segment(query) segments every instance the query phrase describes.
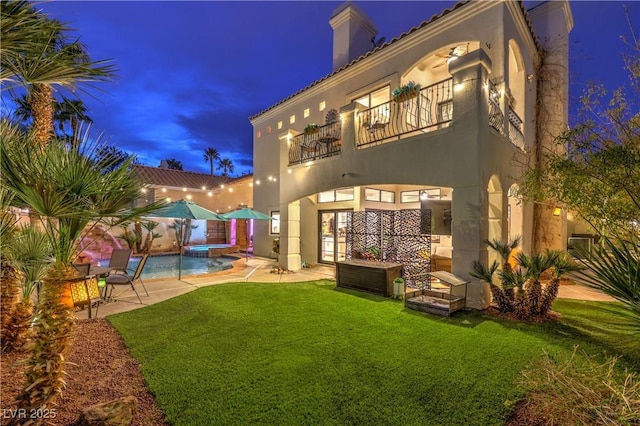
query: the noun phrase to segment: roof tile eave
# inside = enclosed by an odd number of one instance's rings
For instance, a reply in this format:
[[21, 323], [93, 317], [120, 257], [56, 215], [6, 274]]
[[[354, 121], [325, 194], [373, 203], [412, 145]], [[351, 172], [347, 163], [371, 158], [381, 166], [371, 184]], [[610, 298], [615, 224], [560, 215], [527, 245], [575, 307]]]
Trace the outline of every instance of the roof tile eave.
[[419, 24], [402, 33], [391, 40], [375, 48], [328, 74], [324, 76], [269, 107], [249, 117], [250, 121], [260, 116], [279, 105], [300, 94], [333, 76], [343, 71], [379, 51], [384, 49], [393, 44], [415, 32], [427, 25], [445, 16], [451, 12], [473, 1], [471, 0], [463, 0], [456, 3], [450, 8], [445, 9], [439, 14], [435, 14], [428, 20], [423, 21]]
[[[467, 4], [474, 0], [463, 0], [458, 2], [451, 7], [444, 10], [439, 14], [435, 14], [428, 20], [423, 21], [419, 24], [389, 41], [377, 47], [355, 59], [338, 69], [313, 82], [278, 102], [249, 117], [250, 121], [255, 119], [278, 106], [333, 76], [356, 64], [358, 62], [393, 44], [426, 26]], [[523, 0], [518, 0], [518, 3], [525, 19], [530, 32], [538, 49], [540, 48], [539, 41], [535, 33], [528, 13], [524, 5]]]
[[140, 165], [134, 165], [134, 172], [138, 178], [144, 183], [152, 185], [178, 187], [186, 187], [194, 189], [199, 189], [203, 186], [210, 187], [215, 187], [222, 183], [226, 183], [229, 179], [221, 176], [214, 176], [202, 173], [169, 169], [164, 169], [155, 167]]

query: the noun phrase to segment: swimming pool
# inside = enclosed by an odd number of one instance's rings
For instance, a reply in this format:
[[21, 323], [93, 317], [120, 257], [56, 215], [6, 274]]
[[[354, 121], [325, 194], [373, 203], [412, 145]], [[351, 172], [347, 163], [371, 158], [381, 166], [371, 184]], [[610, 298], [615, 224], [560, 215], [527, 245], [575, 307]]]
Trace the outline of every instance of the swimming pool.
[[[188, 257], [184, 256], [182, 266], [182, 276], [193, 275], [199, 275], [222, 271], [233, 268], [232, 262], [239, 259], [237, 257], [223, 256], [214, 258], [200, 257]], [[148, 259], [141, 276], [142, 279], [148, 279], [178, 277], [179, 259], [179, 255], [162, 255], [160, 256], [150, 256]], [[137, 257], [131, 259], [128, 266], [129, 271], [135, 271], [141, 258]]]

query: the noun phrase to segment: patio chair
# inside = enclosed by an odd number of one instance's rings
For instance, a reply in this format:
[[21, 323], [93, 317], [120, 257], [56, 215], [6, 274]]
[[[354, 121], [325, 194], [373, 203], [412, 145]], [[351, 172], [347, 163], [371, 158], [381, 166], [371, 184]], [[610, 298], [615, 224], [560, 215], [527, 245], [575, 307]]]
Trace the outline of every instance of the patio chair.
[[98, 280], [96, 275], [90, 275], [91, 263], [80, 263], [71, 265], [79, 272], [79, 277], [70, 280], [70, 287], [72, 300], [75, 307], [82, 307], [87, 306], [88, 310], [88, 318], [92, 319], [92, 306], [96, 305], [96, 317], [101, 299], [100, 290], [98, 286]]
[[125, 272], [120, 272], [111, 274], [106, 277], [106, 283], [107, 287], [111, 286], [108, 298], [111, 299], [114, 288], [119, 285], [128, 285], [132, 288], [141, 304], [143, 303], [135, 287], [134, 283], [139, 280], [147, 296], [149, 295], [141, 278], [141, 274], [148, 258], [148, 254], [145, 254], [141, 259], [132, 277]]
[[127, 273], [127, 268], [132, 251], [131, 249], [114, 249], [112, 252], [108, 267], [110, 268], [110, 272], [119, 273]]

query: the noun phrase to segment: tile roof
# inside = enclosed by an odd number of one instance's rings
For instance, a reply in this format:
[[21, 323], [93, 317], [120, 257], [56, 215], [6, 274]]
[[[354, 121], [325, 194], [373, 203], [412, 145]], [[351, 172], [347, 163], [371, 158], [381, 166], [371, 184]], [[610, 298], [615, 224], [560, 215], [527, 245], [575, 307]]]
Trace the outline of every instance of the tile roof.
[[204, 186], [208, 188], [214, 188], [233, 179], [221, 176], [213, 176], [208, 174], [184, 171], [162, 168], [139, 165], [134, 165], [133, 167], [136, 177], [146, 184], [174, 187], [182, 187], [200, 189]]
[[[415, 32], [467, 4], [474, 0], [464, 0], [458, 2], [450, 8], [446, 9], [438, 15], [435, 15], [396, 37], [353, 60], [349, 63], [327, 75], [315, 81], [273, 105], [249, 117], [249, 120], [256, 118], [290, 99], [303, 92], [322, 82], [368, 57]], [[537, 47], [539, 42], [536, 37], [527, 12], [522, 0], [518, 0], [521, 9]]]

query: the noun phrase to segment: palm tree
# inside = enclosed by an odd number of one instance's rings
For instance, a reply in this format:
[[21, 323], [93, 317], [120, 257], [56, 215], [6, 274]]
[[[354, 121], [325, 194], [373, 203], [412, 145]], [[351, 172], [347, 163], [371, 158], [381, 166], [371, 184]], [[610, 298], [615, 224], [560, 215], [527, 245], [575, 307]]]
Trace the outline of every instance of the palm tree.
[[[1, 76], [4, 89], [11, 90], [21, 86], [27, 90], [33, 116], [32, 127], [35, 133], [34, 140], [41, 147], [47, 144], [53, 133], [53, 96], [54, 92], [64, 88], [71, 90], [84, 89], [79, 83], [90, 85], [95, 82], [108, 81], [113, 78], [114, 68], [106, 61], [92, 61], [86, 53], [84, 46], [77, 41], [69, 42], [67, 36], [68, 28], [59, 22], [48, 18], [43, 14], [33, 10], [29, 2], [6, 2], [2, 9], [2, 37], [8, 37], [11, 43], [0, 64], [3, 70]], [[17, 26], [9, 26], [17, 22]]]
[[19, 302], [20, 286], [24, 275], [18, 270], [8, 254], [6, 248], [8, 243], [13, 240], [17, 232], [17, 218], [10, 210], [13, 200], [13, 195], [6, 187], [0, 186], [0, 245], [3, 249], [0, 252], [0, 271], [1, 275], [0, 284], [0, 340], [3, 346], [10, 333], [10, 330], [14, 314]]
[[214, 148], [213, 147], [209, 147], [204, 150], [204, 161], [208, 161], [210, 164], [210, 173], [213, 177], [214, 173], [214, 163], [216, 160], [220, 160], [220, 156], [218, 151]]
[[[76, 138], [80, 121], [93, 124], [93, 120], [86, 114], [87, 110], [83, 102], [79, 99], [70, 99], [62, 96], [62, 100], [54, 100], [53, 109], [53, 120], [57, 128], [60, 132], [60, 136], [66, 136], [70, 139]], [[33, 112], [29, 97], [25, 95], [18, 98], [14, 99], [17, 107], [15, 111], [15, 116], [22, 122], [28, 125], [33, 121]], [[71, 136], [67, 136], [65, 132], [65, 124], [69, 121], [71, 128]]]
[[93, 123], [93, 121], [87, 114], [87, 109], [82, 100], [78, 99], [70, 99], [63, 96], [61, 101], [56, 101], [54, 105], [54, 120], [58, 125], [58, 130], [65, 136], [65, 124], [69, 122], [71, 129], [71, 140], [77, 139], [77, 135], [80, 121], [87, 123]]
[[[517, 236], [511, 241], [506, 243], [497, 239], [491, 241], [487, 240], [483, 241], [499, 255], [502, 261], [502, 268], [508, 275], [511, 271], [511, 265], [509, 261], [514, 251], [519, 245], [521, 240], [521, 236]], [[506, 302], [508, 307], [511, 302], [515, 300], [515, 292], [518, 286], [510, 286], [511, 281], [508, 280], [506, 285], [502, 284]], [[509, 310], [513, 309], [512, 305]]]
[[20, 227], [12, 239], [3, 245], [3, 249], [8, 255], [15, 266], [22, 274], [23, 279], [22, 286], [21, 298], [14, 311], [8, 332], [3, 340], [3, 350], [10, 349], [23, 349], [32, 337], [32, 324], [34, 307], [32, 299], [32, 294], [36, 288], [36, 284], [44, 278], [47, 268], [51, 262], [51, 250], [50, 243], [45, 233], [31, 223], [29, 226]]
[[547, 251], [544, 253], [537, 253], [530, 256], [521, 251], [517, 256], [517, 261], [520, 266], [526, 270], [526, 276], [528, 280], [527, 288], [529, 309], [530, 315], [537, 315], [541, 313], [542, 290], [541, 277], [543, 273], [553, 267], [558, 259], [557, 255]]
[[58, 22], [49, 20], [39, 11], [35, 9], [29, 1], [22, 0], [18, 1], [3, 1], [0, 10], [0, 38], [1, 42], [0, 47], [0, 81], [3, 85], [15, 83], [20, 71], [17, 64], [26, 51], [38, 51], [42, 35], [53, 31]]
[[550, 281], [547, 284], [544, 290], [540, 304], [539, 314], [544, 315], [550, 310], [552, 305], [558, 294], [561, 278], [569, 273], [581, 271], [584, 268], [572, 260], [566, 252], [554, 251], [546, 250], [546, 256], [550, 258], [552, 276]]
[[219, 162], [219, 166], [221, 167], [223, 171], [222, 174], [224, 177], [228, 177], [234, 170], [234, 165], [233, 163], [230, 159], [226, 158], [225, 159], [221, 159]]
[[25, 135], [4, 119], [0, 124], [0, 183], [15, 195], [17, 200], [27, 205], [38, 214], [40, 225], [46, 234], [54, 255], [54, 261], [48, 269], [43, 282], [40, 301], [34, 327], [35, 335], [30, 356], [26, 363], [26, 379], [23, 391], [19, 398], [19, 407], [29, 412], [39, 409], [48, 410], [64, 387], [65, 359], [69, 348], [73, 319], [71, 308], [64, 303], [69, 280], [77, 275], [72, 263], [76, 257], [83, 241], [98, 223], [108, 217], [114, 217], [116, 223], [152, 211], [162, 204], [157, 204], [133, 210], [128, 210], [140, 193], [141, 186], [135, 177], [128, 161], [107, 173], [109, 164], [98, 161], [98, 151], [103, 142], [101, 136], [79, 129], [83, 139], [70, 145], [61, 140], [53, 139], [44, 148], [34, 142], [35, 135], [31, 132]]
[[473, 277], [484, 281], [489, 284], [493, 301], [497, 304], [497, 309], [501, 312], [510, 312], [513, 308], [512, 301], [508, 300], [502, 287], [499, 286], [494, 283], [493, 278], [494, 273], [498, 270], [499, 266], [498, 262], [495, 260], [489, 268], [485, 267], [480, 261], [476, 260], [472, 262], [472, 271], [468, 274]]
[[171, 158], [165, 160], [168, 168], [174, 170], [178, 170], [182, 171], [183, 169], [183, 167], [181, 161], [178, 160], [173, 158]]

